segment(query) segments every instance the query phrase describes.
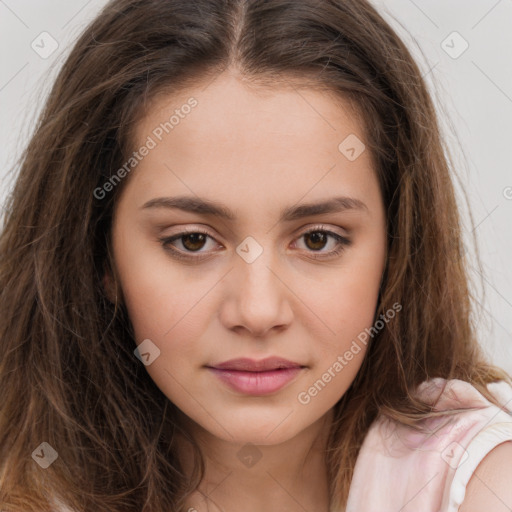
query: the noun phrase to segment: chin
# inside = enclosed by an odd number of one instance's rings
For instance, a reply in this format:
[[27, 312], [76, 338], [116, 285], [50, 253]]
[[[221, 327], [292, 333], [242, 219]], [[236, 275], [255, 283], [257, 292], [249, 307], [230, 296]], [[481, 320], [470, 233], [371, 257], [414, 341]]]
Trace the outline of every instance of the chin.
[[261, 421], [261, 415], [254, 417], [248, 414], [244, 418], [237, 421], [230, 420], [227, 432], [218, 425], [212, 426], [212, 430], [208, 429], [211, 434], [218, 438], [230, 443], [244, 445], [248, 443], [263, 446], [269, 446], [284, 443], [299, 434], [302, 429], [307, 428], [308, 425], [301, 425], [290, 411], [271, 418], [265, 421]]

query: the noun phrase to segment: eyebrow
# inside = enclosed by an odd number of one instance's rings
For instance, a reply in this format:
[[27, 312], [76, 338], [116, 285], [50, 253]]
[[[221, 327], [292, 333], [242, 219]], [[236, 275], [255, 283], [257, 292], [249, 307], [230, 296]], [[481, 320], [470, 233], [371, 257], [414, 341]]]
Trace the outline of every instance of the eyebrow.
[[[224, 205], [215, 201], [189, 196], [178, 196], [176, 197], [162, 197], [153, 199], [145, 203], [141, 209], [151, 209], [158, 208], [179, 209], [183, 211], [199, 214], [212, 216], [231, 221], [237, 220], [234, 212]], [[287, 208], [282, 211], [280, 217], [279, 222], [287, 222], [296, 220], [311, 216], [332, 213], [337, 213], [349, 210], [350, 211], [364, 210], [368, 211], [367, 205], [360, 200], [352, 197], [341, 196], [332, 198], [321, 202], [296, 205]]]

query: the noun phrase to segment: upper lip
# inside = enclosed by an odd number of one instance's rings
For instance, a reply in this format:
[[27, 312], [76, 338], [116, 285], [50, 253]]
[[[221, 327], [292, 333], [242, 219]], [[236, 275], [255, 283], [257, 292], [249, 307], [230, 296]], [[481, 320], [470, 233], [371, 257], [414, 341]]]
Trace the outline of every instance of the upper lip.
[[226, 370], [231, 370], [259, 372], [281, 369], [296, 368], [302, 368], [303, 366], [298, 363], [277, 357], [269, 357], [261, 360], [255, 360], [248, 358], [242, 358], [234, 359], [210, 366], [208, 367], [212, 368]]

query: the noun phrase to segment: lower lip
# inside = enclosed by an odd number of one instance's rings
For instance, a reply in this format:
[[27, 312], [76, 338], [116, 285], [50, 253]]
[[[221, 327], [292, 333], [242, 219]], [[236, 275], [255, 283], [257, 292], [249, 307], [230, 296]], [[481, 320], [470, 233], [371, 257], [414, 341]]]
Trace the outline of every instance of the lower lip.
[[298, 375], [303, 368], [297, 367], [292, 368], [282, 369], [260, 372], [253, 372], [230, 370], [223, 370], [215, 368], [209, 368], [214, 374], [236, 391], [246, 394], [255, 395], [264, 395], [274, 393], [281, 389]]

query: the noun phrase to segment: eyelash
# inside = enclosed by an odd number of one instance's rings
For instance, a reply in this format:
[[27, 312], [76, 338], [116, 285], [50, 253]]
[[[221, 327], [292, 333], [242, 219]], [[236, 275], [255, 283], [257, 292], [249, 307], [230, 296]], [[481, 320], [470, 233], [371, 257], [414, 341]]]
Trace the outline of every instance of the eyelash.
[[[169, 251], [173, 257], [182, 260], [194, 261], [198, 262], [209, 257], [209, 255], [203, 256], [188, 256], [182, 251], [176, 249], [169, 245], [170, 244], [186, 235], [193, 234], [204, 234], [210, 238], [214, 239], [209, 233], [199, 228], [199, 229], [186, 230], [170, 237], [159, 238], [159, 241], [166, 251]], [[299, 239], [311, 233], [324, 233], [334, 238], [337, 242], [337, 248], [320, 256], [311, 256], [315, 259], [319, 260], [332, 258], [340, 255], [346, 248], [352, 244], [352, 241], [347, 238], [327, 229], [323, 226], [316, 226], [301, 234], [298, 238]], [[316, 251], [310, 251], [314, 253]]]

